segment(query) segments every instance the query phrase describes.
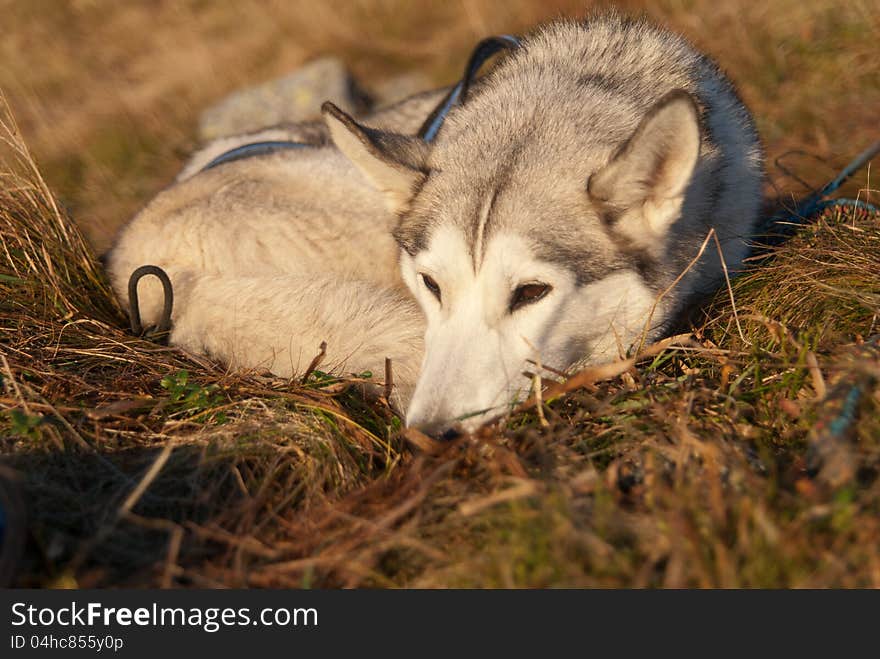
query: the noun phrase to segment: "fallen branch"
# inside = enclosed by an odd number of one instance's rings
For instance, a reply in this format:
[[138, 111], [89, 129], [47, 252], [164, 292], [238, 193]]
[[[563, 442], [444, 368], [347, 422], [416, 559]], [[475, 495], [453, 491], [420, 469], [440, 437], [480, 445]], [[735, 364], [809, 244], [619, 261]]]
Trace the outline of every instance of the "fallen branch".
[[[639, 360], [656, 355], [679, 342], [690, 340], [690, 333], [673, 336], [651, 345], [632, 358], [606, 364], [587, 367], [576, 373], [563, 382], [550, 384], [540, 398], [547, 401], [563, 395], [574, 390], [585, 387], [600, 381], [614, 378], [632, 369]], [[516, 409], [514, 414], [532, 409], [538, 404], [538, 397], [533, 395]]]

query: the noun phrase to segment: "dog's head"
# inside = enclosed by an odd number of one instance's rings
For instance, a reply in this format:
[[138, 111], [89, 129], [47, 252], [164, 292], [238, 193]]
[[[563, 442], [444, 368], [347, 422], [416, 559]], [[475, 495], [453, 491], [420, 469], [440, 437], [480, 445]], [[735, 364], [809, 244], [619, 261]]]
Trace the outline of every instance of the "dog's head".
[[686, 92], [673, 91], [624, 131], [578, 140], [579, 127], [535, 127], [528, 136], [494, 125], [477, 130], [460, 121], [435, 144], [362, 126], [330, 104], [324, 112], [334, 142], [382, 192], [401, 219], [394, 234], [400, 246], [402, 275], [427, 316], [426, 354], [406, 422], [435, 435], [456, 427], [470, 428], [509, 409], [532, 386], [528, 375], [542, 368], [565, 369], [581, 359], [616, 359], [643, 330], [657, 293], [650, 270], [658, 266], [669, 228], [681, 214], [682, 202], [700, 153], [700, 134], [696, 104]]

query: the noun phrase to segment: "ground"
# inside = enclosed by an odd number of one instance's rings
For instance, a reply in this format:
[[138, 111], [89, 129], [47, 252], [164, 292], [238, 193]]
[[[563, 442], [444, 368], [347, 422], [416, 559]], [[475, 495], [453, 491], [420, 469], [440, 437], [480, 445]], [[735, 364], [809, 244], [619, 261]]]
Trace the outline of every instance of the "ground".
[[[315, 373], [304, 383], [225, 373], [218, 365], [130, 337], [95, 257], [134, 210], [169, 181], [194, 145], [198, 112], [236, 87], [285, 73], [317, 53], [339, 53], [369, 86], [396, 72], [421, 68], [440, 84], [455, 79], [473, 42], [488, 33], [515, 32], [556, 13], [577, 14], [584, 3], [497, 2], [211, 3], [191, 2], [0, 2], [4, 18], [0, 85], [10, 106], [2, 110], [0, 196], [0, 453], [27, 505], [26, 542], [13, 582], [31, 586], [749, 586], [880, 586], [880, 347], [880, 216], [839, 206], [814, 216], [781, 247], [757, 253], [748, 270], [693, 319], [692, 331], [627, 363], [580, 373], [566, 391], [548, 392], [542, 405], [520, 410], [504, 427], [444, 445], [407, 433], [383, 402], [365, 403], [350, 385]], [[680, 30], [723, 63], [753, 110], [768, 153], [768, 206], [779, 207], [830, 177], [878, 135], [880, 10], [875, 1], [651, 2], [648, 13]], [[867, 167], [840, 194], [877, 202]]]

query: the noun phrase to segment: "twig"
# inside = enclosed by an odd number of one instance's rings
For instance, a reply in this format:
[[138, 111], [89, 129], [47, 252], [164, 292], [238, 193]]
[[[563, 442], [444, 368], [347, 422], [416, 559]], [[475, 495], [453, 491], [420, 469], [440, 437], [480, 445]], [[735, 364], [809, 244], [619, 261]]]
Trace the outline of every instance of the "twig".
[[152, 483], [158, 475], [170, 456], [175, 444], [173, 439], [164, 444], [160, 453], [136, 487], [130, 494], [117, 512], [117, 518], [123, 518], [128, 514], [141, 498], [146, 490]]
[[443, 452], [451, 445], [456, 442], [447, 442], [435, 440], [413, 427], [405, 427], [401, 433], [402, 437], [415, 447], [424, 452], [431, 455], [435, 455]]
[[212, 529], [199, 525], [192, 521], [186, 521], [185, 526], [196, 535], [210, 541], [220, 543], [246, 552], [262, 558], [275, 559], [279, 556], [279, 552], [265, 545], [255, 538], [247, 536], [239, 537], [234, 534], [219, 528]]
[[475, 500], [465, 501], [459, 504], [458, 510], [463, 516], [467, 517], [499, 504], [517, 500], [534, 495], [539, 491], [535, 481], [528, 479], [513, 479], [515, 484], [511, 487], [506, 489]]
[[636, 353], [641, 352], [647, 337], [652, 319], [658, 305], [663, 298], [676, 287], [683, 278], [694, 266], [702, 256], [711, 238], [715, 233], [715, 229], [711, 228], [698, 251], [696, 255], [670, 285], [656, 297], [650, 311], [643, 330]]
[[319, 347], [319, 353], [313, 358], [301, 379], [302, 384], [307, 383], [308, 379], [315, 370], [321, 363], [326, 355], [327, 344], [326, 341], [322, 341]]
[[0, 360], [2, 360], [4, 372], [6, 375], [20, 403], [28, 415], [31, 415], [31, 411], [27, 401], [22, 394], [4, 353], [0, 353]]
[[536, 411], [541, 427], [550, 427], [544, 414], [542, 394], [543, 388], [541, 373], [543, 369], [540, 356], [540, 351], [523, 335], [522, 339], [526, 342], [536, 355], [534, 362], [536, 370], [532, 377], [532, 386], [536, 403]]
[[[548, 372], [558, 376], [562, 378], [567, 378], [569, 374], [566, 371], [545, 365], [540, 365], [540, 368]], [[528, 359], [527, 363], [531, 364], [537, 367], [539, 367], [539, 362], [532, 359]]]
[[536, 403], [536, 411], [541, 427], [548, 428], [549, 424], [545, 416], [543, 406], [542, 390], [543, 388], [540, 373], [536, 372], [533, 377], [533, 383], [534, 395]]
[[131, 512], [146, 490], [155, 479], [168, 459], [175, 444], [174, 439], [169, 439], [142, 479], [121, 505], [116, 514], [109, 522], [101, 527], [98, 532], [80, 547], [68, 564], [67, 569], [71, 572], [75, 572], [89, 556], [93, 550], [107, 539], [116, 527], [117, 523], [123, 519], [144, 526], [160, 529], [169, 529], [168, 525], [174, 523], [166, 520], [146, 518]]
[[747, 345], [751, 346], [753, 344], [745, 338], [739, 319], [733, 292], [726, 263], [721, 245], [716, 233], [713, 233], [714, 240], [717, 248], [725, 279], [734, 318], [741, 340]]
[[[84, 450], [91, 453], [95, 453], [96, 449], [85, 440], [80, 434], [58, 410], [46, 399], [42, 396], [34, 392], [43, 403], [71, 434], [78, 445]], [[110, 463], [102, 459], [105, 465]]]
[[128, 511], [125, 516], [125, 520], [145, 528], [168, 532], [169, 536], [165, 563], [161, 583], [161, 588], [171, 588], [173, 576], [181, 571], [177, 563], [184, 533], [184, 529], [179, 524], [167, 519], [144, 517]]
[[821, 401], [826, 398], [827, 392], [827, 388], [815, 354], [811, 351], [807, 351], [805, 360], [813, 382], [813, 386], [816, 392], [817, 399]]
[[394, 383], [392, 365], [392, 360], [386, 356], [385, 361], [385, 378], [384, 393], [386, 401], [390, 404], [391, 398], [393, 391]]
[[179, 571], [177, 564], [180, 549], [184, 533], [183, 529], [175, 524], [175, 528], [171, 531], [166, 556], [166, 560], [161, 583], [161, 587], [166, 589], [171, 587], [174, 574]]
[[799, 351], [803, 349], [802, 345], [798, 342], [791, 330], [783, 323], [762, 315], [756, 314], [743, 315], [743, 319], [748, 320], [752, 320], [764, 324], [773, 337], [782, 343], [783, 337], [789, 340], [795, 349]]
[[[681, 334], [673, 336], [651, 345], [632, 358], [607, 364], [587, 367], [576, 373], [564, 382], [551, 384], [544, 393], [544, 397], [548, 399], [557, 397], [579, 388], [585, 387], [598, 381], [610, 379], [618, 376], [632, 368], [640, 360], [657, 354], [678, 342], [689, 339], [691, 334]], [[536, 405], [535, 397], [531, 397], [514, 411], [519, 412], [528, 410]]]

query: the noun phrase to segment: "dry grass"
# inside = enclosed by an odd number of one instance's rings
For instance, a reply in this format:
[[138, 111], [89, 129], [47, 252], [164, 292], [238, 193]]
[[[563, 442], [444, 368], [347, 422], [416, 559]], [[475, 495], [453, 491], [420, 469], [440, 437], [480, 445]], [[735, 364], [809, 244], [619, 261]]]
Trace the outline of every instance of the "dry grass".
[[[249, 522], [238, 517], [240, 500], [253, 498], [247, 486], [262, 482], [253, 494], [281, 505], [321, 498], [326, 491], [339, 495], [392, 467], [400, 459], [398, 447], [387, 440], [386, 417], [363, 408], [356, 423], [333, 394], [310, 387], [290, 388], [286, 382], [228, 375], [214, 365], [126, 335], [124, 321], [104, 277], [75, 224], [59, 210], [17, 132], [5, 107], [0, 114], [0, 140], [9, 159], [0, 163], [0, 306], [1, 452], [25, 477], [37, 564], [29, 565], [20, 575], [24, 583], [60, 583], [99, 553], [103, 571], [123, 566], [127, 571], [154, 560], [150, 545], [142, 544], [143, 528], [177, 533], [183, 527], [166, 520], [146, 520], [130, 510], [140, 497], [124, 505], [163, 445], [175, 448], [159, 479], [143, 493], [144, 502], [185, 517], [196, 536], [213, 537], [195, 521], [207, 515], [218, 528], [227, 508], [234, 509], [236, 532], [246, 534]], [[135, 526], [133, 537], [115, 532], [121, 523]]]
[[[581, 377], [584, 386], [514, 416], [506, 425], [454, 443], [414, 450], [399, 434], [399, 423], [381, 402], [364, 402], [350, 384], [314, 378], [307, 385], [226, 373], [213, 364], [132, 338], [80, 231], [52, 196], [4, 108], [0, 114], [3, 161], [0, 175], [0, 454], [19, 474], [29, 513], [26, 557], [15, 583], [33, 586], [797, 586], [880, 586], [880, 344], [880, 216], [831, 210], [760, 262], [708, 307], [691, 337], [611, 378]], [[360, 16], [368, 41], [323, 17], [301, 46], [304, 58], [328, 34], [346, 51], [370, 42], [370, 57], [394, 64], [400, 52], [418, 64], [436, 58], [435, 43], [463, 55], [474, 34], [501, 30], [511, 14], [466, 1], [446, 9], [447, 34], [424, 27], [426, 43], [415, 50], [399, 3], [339, 5], [343, 17]], [[821, 76], [803, 63], [852, 61], [848, 76], [823, 78], [835, 90], [860, 81], [847, 98], [875, 99], [878, 92], [858, 63], [867, 50], [858, 34], [845, 54], [786, 54], [800, 63], [776, 81], [741, 80], [746, 96], [755, 101], [772, 151], [799, 144], [844, 160], [867, 142], [857, 109], [847, 134], [832, 122], [806, 120], [775, 138], [772, 123], [800, 112], [794, 96], [774, 106], [760, 95], [788, 86], [787, 76]], [[155, 33], [131, 33], [147, 54], [171, 34], [166, 13], [182, 12], [196, 31], [187, 48], [211, 42], [215, 30], [247, 54], [230, 66], [230, 81], [211, 82], [160, 121], [154, 114], [171, 92], [158, 90], [114, 130], [148, 126], [164, 141], [155, 158], [173, 160], [164, 139], [194, 114], [193, 107], [232, 84], [255, 61], [241, 34], [215, 25], [222, 13], [216, 6], [194, 16], [189, 3], [162, 3]], [[839, 11], [830, 28], [819, 3], [778, 2], [736, 14], [728, 30], [778, 30], [777, 44], [799, 29], [831, 29], [830, 43], [858, 24], [876, 32], [877, 14], [857, 3]], [[56, 123], [42, 124], [26, 109], [23, 131], [47, 160], [74, 156], [105, 128], [81, 115], [69, 117], [73, 142], [56, 146]], [[705, 36], [743, 5], [660, 2], [654, 10]], [[137, 26], [145, 9], [136, 2], [112, 12], [100, 3], [72, 3], [65, 21], [90, 25], [102, 11], [108, 26]], [[82, 183], [105, 171], [145, 187], [118, 205], [135, 202], [173, 169], [166, 163], [154, 171], [96, 162]], [[740, 41], [724, 63], [759, 70], [771, 46]], [[57, 71], [59, 109], [71, 101], [68, 76], [84, 75], [50, 57]], [[277, 22], [256, 18], [256, 33], [300, 29], [281, 4]], [[104, 55], [130, 76], [129, 45], [110, 39]], [[45, 11], [17, 4], [7, 10], [45, 21]], [[523, 23], [546, 10], [514, 2]], [[809, 111], [829, 112], [846, 100], [822, 98]], [[157, 63], [144, 55], [142, 80], [153, 80]], [[112, 115], [117, 109], [100, 90], [93, 102]], [[96, 212], [98, 195], [80, 197], [81, 208]], [[43, 68], [32, 77], [36, 87], [53, 79]], [[383, 25], [396, 8], [401, 22]], [[267, 76], [283, 58], [265, 62]], [[854, 185], [868, 192], [863, 171]]]

